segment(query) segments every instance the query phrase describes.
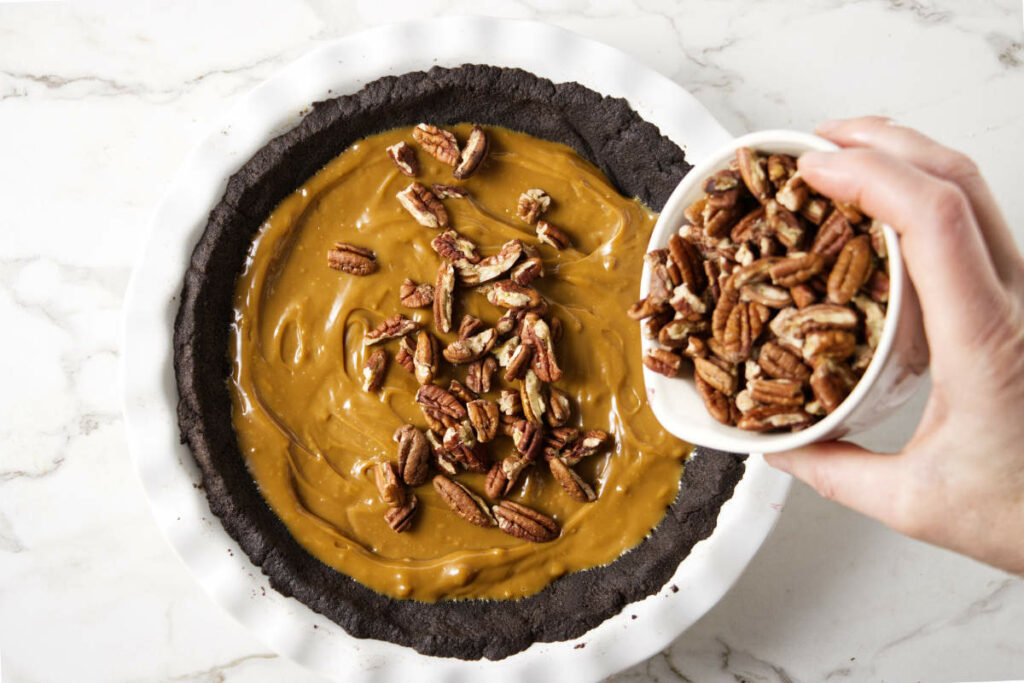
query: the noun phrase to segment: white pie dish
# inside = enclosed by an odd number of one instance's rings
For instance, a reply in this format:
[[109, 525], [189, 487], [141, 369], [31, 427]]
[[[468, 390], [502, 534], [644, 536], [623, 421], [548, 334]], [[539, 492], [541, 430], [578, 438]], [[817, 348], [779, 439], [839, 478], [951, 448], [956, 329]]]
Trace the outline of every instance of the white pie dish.
[[[230, 175], [271, 138], [295, 124], [310, 102], [356, 91], [377, 77], [471, 62], [520, 67], [557, 82], [576, 81], [599, 92], [626, 98], [634, 109], [698, 160], [729, 137], [698, 102], [676, 85], [612, 48], [543, 24], [480, 18], [448, 18], [379, 28], [318, 48], [259, 86], [211, 128], [212, 132], [189, 155], [155, 214], [144, 253], [136, 266], [125, 304], [122, 390], [130, 448], [156, 519], [181, 558], [215, 601], [275, 650], [325, 675], [348, 681], [404, 680], [427, 669], [436, 680], [534, 680], [555, 669], [565, 681], [597, 680], [655, 654], [701, 616], [729, 589], [774, 525], [788, 490], [789, 478], [767, 467], [759, 457], [748, 458], [746, 473], [722, 509], [715, 534], [695, 546], [662, 591], [629, 607], [576, 640], [538, 644], [499, 662], [430, 658], [388, 642], [353, 639], [339, 626], [295, 600], [277, 593], [211, 513], [192, 456], [178, 438], [171, 338], [181, 284], [191, 251]], [[437, 44], [430, 35], [459, 34], [458, 45]]]

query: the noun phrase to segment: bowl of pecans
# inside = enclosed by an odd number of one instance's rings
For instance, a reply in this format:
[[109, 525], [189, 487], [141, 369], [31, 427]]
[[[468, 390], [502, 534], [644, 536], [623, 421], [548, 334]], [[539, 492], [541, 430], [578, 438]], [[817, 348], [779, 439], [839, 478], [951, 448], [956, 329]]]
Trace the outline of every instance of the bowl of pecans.
[[795, 161], [805, 151], [838, 149], [833, 143], [809, 134], [784, 130], [756, 132], [736, 139], [691, 170], [671, 195], [655, 227], [645, 259], [640, 298], [628, 313], [641, 324], [648, 401], [660, 422], [675, 435], [694, 444], [734, 452], [776, 452], [861, 431], [880, 421], [914, 392], [926, 372], [928, 355], [917, 297], [905, 272], [896, 231], [848, 204], [819, 195], [802, 180]]

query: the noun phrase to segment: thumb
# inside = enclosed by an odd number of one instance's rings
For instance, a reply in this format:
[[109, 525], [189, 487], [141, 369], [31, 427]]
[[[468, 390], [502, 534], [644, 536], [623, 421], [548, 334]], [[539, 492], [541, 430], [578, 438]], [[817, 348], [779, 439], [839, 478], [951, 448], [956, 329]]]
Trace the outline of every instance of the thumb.
[[875, 453], [849, 442], [834, 441], [814, 444], [788, 452], [764, 455], [768, 464], [792, 475], [814, 488], [822, 497], [839, 503], [891, 526], [898, 526], [901, 518], [901, 495], [903, 480], [904, 459], [898, 455]]

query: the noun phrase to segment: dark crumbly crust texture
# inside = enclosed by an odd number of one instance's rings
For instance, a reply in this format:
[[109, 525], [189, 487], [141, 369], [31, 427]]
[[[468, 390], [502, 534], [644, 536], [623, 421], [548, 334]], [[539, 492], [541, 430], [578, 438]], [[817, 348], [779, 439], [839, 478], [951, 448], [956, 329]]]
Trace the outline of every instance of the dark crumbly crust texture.
[[660, 524], [643, 543], [606, 566], [565, 575], [532, 597], [511, 601], [478, 600], [444, 601], [432, 604], [390, 598], [373, 591], [317, 560], [300, 546], [262, 498], [238, 451], [226, 379], [230, 373], [227, 352], [234, 286], [254, 234], [278, 203], [353, 142], [380, 131], [425, 122], [442, 125], [464, 121], [503, 126], [569, 145], [601, 169], [618, 189], [658, 210], [689, 167], [681, 150], [635, 113], [624, 100], [605, 97], [576, 83], [556, 84], [521, 70], [475, 65], [451, 69], [439, 68], [376, 80], [355, 94], [317, 103], [295, 128], [269, 142], [228, 181], [226, 193], [211, 213], [204, 233], [196, 246], [184, 283], [174, 334], [174, 362], [180, 398], [178, 412], [181, 432], [200, 466], [211, 510], [281, 594], [292, 596], [338, 623], [353, 636], [391, 641], [430, 655], [471, 659], [508, 657], [536, 642], [575, 639], [631, 603], [660, 590], [695, 543], [712, 533], [721, 504], [730, 497], [745, 468], [741, 457], [699, 448], [685, 467], [679, 494]]

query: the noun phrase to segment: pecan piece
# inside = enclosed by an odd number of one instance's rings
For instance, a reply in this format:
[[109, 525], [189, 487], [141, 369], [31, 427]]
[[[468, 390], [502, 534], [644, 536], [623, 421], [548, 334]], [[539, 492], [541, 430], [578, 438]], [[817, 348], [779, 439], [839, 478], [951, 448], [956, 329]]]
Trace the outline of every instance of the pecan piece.
[[493, 376], [497, 369], [497, 361], [491, 356], [476, 361], [470, 364], [468, 370], [466, 378], [466, 384], [470, 389], [478, 394], [487, 393], [491, 391], [492, 382]]
[[458, 199], [467, 198], [469, 195], [468, 191], [462, 187], [438, 183], [433, 183], [432, 186], [433, 193], [440, 199], [449, 199], [447, 198]]
[[509, 494], [516, 484], [521, 473], [530, 463], [523, 457], [519, 455], [510, 455], [500, 462], [494, 463], [488, 472], [485, 483], [485, 493], [493, 500]]
[[677, 312], [679, 317], [693, 321], [697, 321], [702, 320], [707, 311], [707, 305], [705, 300], [698, 296], [690, 289], [686, 282], [682, 283], [673, 290], [669, 303]]
[[493, 348], [497, 338], [497, 333], [493, 328], [489, 328], [482, 332], [466, 339], [456, 339], [444, 349], [443, 354], [446, 360], [453, 364], [467, 364], [479, 360]]
[[842, 402], [851, 391], [856, 381], [852, 373], [844, 366], [827, 359], [823, 359], [815, 363], [814, 371], [810, 379], [810, 385], [816, 399], [828, 414], [833, 412]]
[[411, 373], [415, 373], [414, 355], [415, 357], [415, 348], [408, 336], [400, 338], [399, 349], [396, 355], [396, 362], [406, 370]]
[[665, 311], [644, 320], [641, 325], [641, 330], [644, 337], [653, 340], [658, 340], [663, 327], [671, 322], [674, 317], [672, 311]]
[[545, 460], [550, 460], [557, 457], [562, 457], [564, 452], [578, 441], [580, 436], [580, 430], [569, 427], [558, 427], [550, 431], [545, 435], [544, 448], [544, 454]]
[[406, 492], [400, 480], [397, 467], [391, 462], [380, 462], [375, 469], [375, 481], [381, 501], [391, 507], [402, 507], [406, 500]]
[[819, 358], [829, 358], [835, 360], [842, 360], [849, 357], [854, 351], [856, 344], [856, 338], [851, 332], [837, 329], [812, 330], [806, 334], [802, 351], [804, 358], [808, 360]]
[[509, 535], [532, 542], [539, 543], [552, 541], [560, 535], [560, 529], [557, 523], [551, 518], [529, 507], [510, 501], [502, 501], [492, 507], [493, 515], [496, 519], [499, 528]]
[[401, 425], [394, 435], [394, 439], [398, 444], [398, 472], [406, 484], [413, 487], [421, 485], [426, 481], [429, 471], [431, 450], [426, 437], [423, 432], [411, 425]]
[[746, 413], [737, 421], [736, 426], [742, 429], [752, 431], [768, 431], [786, 428], [798, 428], [808, 425], [812, 420], [811, 416], [801, 408], [782, 406], [765, 405], [755, 407]]
[[531, 368], [542, 381], [550, 383], [558, 381], [562, 377], [563, 373], [557, 361], [550, 329], [544, 320], [534, 313], [528, 312], [524, 318], [522, 328], [522, 338], [523, 344], [532, 347], [533, 351], [531, 362]]
[[412, 134], [415, 141], [436, 159], [449, 166], [456, 166], [460, 156], [457, 142], [455, 136], [450, 132], [429, 124], [420, 123], [413, 129]]
[[381, 322], [378, 326], [364, 335], [363, 346], [369, 346], [389, 340], [404, 336], [412, 332], [419, 330], [421, 326], [419, 322], [406, 318], [400, 314], [396, 314]]
[[381, 388], [386, 370], [388, 358], [386, 351], [382, 349], [378, 349], [371, 354], [365, 362], [362, 370], [363, 382], [363, 389], [368, 392], [375, 392]]
[[707, 197], [702, 197], [692, 203], [684, 209], [684, 217], [692, 225], [699, 228], [703, 227], [703, 213], [707, 204]]
[[449, 386], [448, 391], [465, 403], [469, 401], [475, 400], [479, 397], [475, 393], [457, 380], [452, 379]]
[[455, 284], [455, 270], [451, 263], [443, 263], [439, 267], [435, 282], [433, 308], [435, 328], [442, 333], [450, 333], [452, 326], [453, 295]]
[[776, 200], [770, 200], [765, 205], [767, 222], [770, 230], [782, 245], [789, 249], [797, 249], [804, 240], [805, 230], [798, 217], [791, 211]]
[[804, 402], [802, 387], [802, 382], [785, 379], [754, 379], [748, 381], [746, 390], [750, 398], [760, 403], [792, 407], [802, 406]]
[[472, 425], [465, 422], [459, 422], [446, 430], [442, 438], [442, 444], [445, 450], [454, 453], [458, 451], [459, 447], [465, 446], [471, 448], [477, 445], [477, 442]]
[[443, 229], [447, 228], [449, 221], [447, 212], [439, 199], [426, 187], [418, 182], [414, 182], [396, 195], [400, 203], [413, 217], [418, 223], [426, 227]]
[[868, 347], [872, 352], [879, 344], [883, 331], [885, 319], [885, 312], [881, 305], [872, 299], [861, 295], [853, 297], [852, 303], [864, 314], [864, 322], [865, 340]]
[[810, 196], [810, 192], [808, 187], [798, 171], [796, 171], [779, 189], [776, 195], [776, 199], [778, 203], [790, 211], [795, 212], [800, 211], [806, 204]]
[[668, 377], [677, 377], [682, 363], [682, 358], [677, 354], [665, 349], [656, 348], [648, 351], [643, 360], [643, 364], [650, 370]]
[[815, 225], [821, 225], [827, 214], [831, 202], [822, 197], [814, 197], [809, 199], [804, 203], [799, 212], [802, 216]]
[[529, 224], [535, 224], [541, 215], [550, 207], [551, 199], [544, 190], [538, 188], [535, 188], [524, 191], [520, 196], [517, 203], [517, 214], [520, 219]]
[[811, 374], [811, 369], [806, 366], [799, 355], [782, 346], [773, 342], [767, 342], [761, 348], [758, 359], [760, 367], [773, 378], [791, 380], [802, 382], [808, 380]]
[[672, 234], [669, 239], [668, 245], [669, 257], [676, 266], [680, 274], [682, 283], [686, 285], [690, 292], [697, 294], [703, 291], [707, 284], [707, 277], [703, 267], [703, 260], [697, 248], [691, 243], [683, 239], [677, 234]]
[[769, 269], [769, 275], [774, 284], [784, 287], [793, 287], [809, 280], [822, 272], [827, 264], [824, 255], [814, 253], [793, 255], [775, 262]]
[[510, 278], [514, 283], [524, 286], [528, 285], [535, 279], [543, 276], [544, 272], [542, 260], [538, 257], [531, 257], [522, 261], [512, 268], [510, 272]]
[[544, 422], [543, 418], [547, 408], [547, 398], [544, 385], [533, 370], [527, 370], [521, 382], [520, 389], [522, 409], [524, 417], [530, 422], [541, 426]]
[[732, 403], [726, 395], [712, 386], [698, 375], [695, 375], [695, 382], [698, 393], [701, 397], [709, 414], [716, 420], [723, 424], [731, 425], [735, 422], [732, 410]]
[[410, 308], [423, 308], [431, 305], [434, 298], [434, 290], [433, 286], [427, 283], [417, 284], [412, 280], [406, 277], [400, 286], [399, 291], [400, 303], [404, 306]]
[[500, 422], [498, 406], [492, 401], [477, 399], [466, 404], [468, 418], [474, 430], [478, 442], [487, 443], [495, 438]]
[[768, 178], [772, 185], [777, 189], [781, 188], [793, 175], [796, 171], [796, 161], [794, 157], [784, 154], [771, 154], [767, 160], [767, 172]]
[[791, 322], [805, 335], [811, 331], [832, 329], [847, 330], [854, 330], [859, 322], [856, 314], [850, 307], [833, 304], [824, 303], [808, 306], [794, 314]]
[[493, 284], [487, 293], [487, 298], [489, 302], [496, 306], [512, 309], [531, 309], [540, 305], [542, 300], [540, 294], [535, 289], [518, 285], [508, 279]]
[[414, 493], [409, 493], [403, 506], [397, 507], [392, 507], [385, 513], [384, 518], [389, 527], [399, 533], [406, 531], [411, 525], [418, 504], [418, 500]]
[[443, 415], [455, 420], [460, 420], [466, 416], [465, 408], [456, 397], [444, 388], [434, 384], [424, 384], [417, 392], [415, 400], [425, 409], [439, 415]]
[[840, 252], [828, 278], [828, 300], [837, 304], [847, 304], [857, 292], [868, 280], [873, 270], [872, 255], [869, 235], [860, 235], [847, 242]]
[[873, 250], [880, 259], [887, 259], [887, 249], [884, 230], [882, 224], [876, 220], [872, 220], [868, 232]]
[[695, 374], [716, 389], [726, 395], [732, 395], [736, 393], [738, 380], [738, 374], [735, 366], [713, 357], [705, 358], [694, 358]]
[[332, 249], [328, 250], [328, 264], [330, 268], [359, 276], [365, 276], [373, 273], [378, 270], [374, 252], [365, 248], [337, 241]]
[[743, 216], [732, 228], [730, 232], [730, 239], [737, 244], [756, 240], [762, 236], [768, 234], [769, 224], [766, 218], [765, 206], [759, 206]]
[[413, 357], [413, 366], [416, 379], [422, 385], [427, 385], [432, 382], [438, 371], [438, 341], [426, 331], [421, 331], [417, 337], [417, 341]]
[[571, 241], [568, 235], [562, 230], [556, 227], [547, 221], [541, 220], [536, 221], [536, 233], [540, 242], [547, 244], [553, 247], [557, 250], [562, 250], [571, 246]]
[[543, 429], [537, 425], [524, 419], [517, 419], [512, 426], [512, 435], [513, 442], [516, 448], [528, 461], [532, 461], [536, 460], [542, 450], [544, 443], [544, 436]]
[[656, 303], [650, 297], [646, 297], [630, 306], [627, 310], [627, 315], [634, 320], [642, 320], [654, 315], [664, 312], [666, 302]]
[[817, 300], [818, 296], [812, 287], [805, 283], [802, 283], [789, 288], [790, 294], [797, 308], [802, 309], [812, 304]]
[[529, 345], [517, 343], [508, 359], [506, 371], [504, 374], [504, 379], [509, 382], [524, 378], [527, 372], [531, 372], [530, 367], [534, 353], [533, 347]]
[[819, 229], [811, 248], [811, 253], [820, 253], [830, 260], [835, 258], [854, 234], [851, 226], [841, 212], [834, 209]]
[[470, 314], [465, 314], [461, 320], [457, 334], [459, 339], [466, 339], [479, 333], [487, 329], [487, 325], [480, 319]]
[[480, 126], [476, 125], [472, 128], [457, 164], [453, 170], [453, 176], [457, 179], [464, 179], [470, 177], [477, 169], [483, 160], [488, 150], [488, 138]]
[[559, 458], [554, 458], [549, 461], [549, 466], [552, 476], [567, 494], [572, 498], [580, 502], [592, 502], [598, 498], [592, 487], [583, 480], [573, 469], [569, 467]]
[[880, 269], [875, 269], [872, 273], [865, 288], [870, 298], [879, 303], [886, 303], [889, 297], [890, 281], [888, 274], [884, 271]]
[[419, 166], [414, 149], [405, 142], [401, 141], [386, 148], [387, 155], [403, 175], [414, 177], [419, 173]]
[[433, 486], [445, 504], [463, 519], [475, 525], [486, 528], [495, 526], [496, 522], [494, 517], [483, 500], [461, 483], [439, 474], [433, 478]]
[[437, 254], [450, 263], [457, 264], [468, 262], [473, 263], [479, 262], [481, 258], [474, 243], [470, 240], [461, 236], [453, 230], [446, 230], [431, 240], [431, 246]]
[[740, 290], [740, 300], [756, 302], [766, 307], [779, 309], [793, 305], [793, 299], [791, 294], [788, 289], [766, 283], [755, 283], [742, 286]]
[[736, 159], [740, 175], [750, 192], [762, 203], [768, 199], [770, 187], [768, 181], [766, 159], [757, 152], [747, 147], [737, 148]]
[[548, 425], [555, 428], [561, 427], [566, 424], [571, 416], [571, 402], [568, 394], [552, 386], [549, 390], [549, 400], [546, 418]]
[[725, 290], [733, 291], [737, 291], [747, 284], [752, 284], [765, 281], [769, 279], [772, 268], [778, 263], [780, 259], [773, 257], [766, 257], [755, 260], [733, 271], [726, 282]]
[[577, 465], [583, 459], [592, 456], [601, 450], [606, 444], [608, 440], [608, 434], [600, 430], [586, 430], [579, 438], [572, 442], [563, 453], [559, 457], [570, 467]]
[[657, 333], [656, 338], [661, 345], [671, 349], [679, 349], [684, 348], [688, 345], [689, 339], [699, 334], [706, 334], [709, 326], [706, 320], [690, 320], [677, 318], [664, 324]]
[[508, 416], [522, 416], [522, 405], [520, 392], [512, 389], [502, 389], [500, 393], [498, 405], [502, 414]]
[[518, 240], [512, 240], [505, 243], [497, 253], [483, 259], [476, 263], [457, 262], [455, 265], [459, 272], [461, 280], [467, 285], [478, 285], [495, 279], [512, 268], [523, 252], [523, 244]]

